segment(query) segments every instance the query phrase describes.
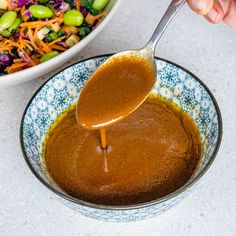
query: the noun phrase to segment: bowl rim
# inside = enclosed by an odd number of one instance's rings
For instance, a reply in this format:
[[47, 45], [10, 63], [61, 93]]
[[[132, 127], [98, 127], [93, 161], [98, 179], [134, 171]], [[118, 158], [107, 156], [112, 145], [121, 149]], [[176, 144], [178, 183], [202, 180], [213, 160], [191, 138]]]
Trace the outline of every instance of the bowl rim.
[[20, 135], [20, 142], [21, 150], [23, 154], [25, 160], [29, 168], [36, 178], [48, 189], [58, 196], [63, 198], [63, 199], [76, 204], [95, 209], [106, 210], [116, 210], [120, 211], [129, 210], [134, 210], [143, 208], [159, 204], [169, 200], [179, 195], [187, 190], [200, 180], [201, 178], [207, 171], [212, 164], [216, 157], [220, 147], [222, 139], [223, 131], [223, 125], [222, 118], [219, 106], [214, 96], [208, 87], [198, 77], [188, 70], [181, 66], [168, 60], [159, 57], [155, 57], [155, 60], [160, 60], [173, 65], [179, 68], [185, 72], [193, 77], [206, 91], [212, 100], [215, 107], [218, 118], [218, 124], [219, 130], [216, 145], [212, 154], [212, 158], [203, 170], [194, 178], [185, 185], [173, 192], [160, 198], [143, 203], [128, 205], [121, 206], [117, 206], [97, 204], [78, 199], [68, 195], [62, 193], [57, 190], [45, 181], [37, 172], [32, 166], [27, 157], [24, 146], [23, 139], [23, 129], [24, 119], [30, 105], [35, 97], [46, 84], [51, 80], [58, 74], [67, 69], [78, 64], [86, 61], [104, 57], [108, 57], [114, 54], [105, 54], [84, 59], [71, 64], [65, 68], [64, 68], [53, 75], [39, 87], [31, 98], [26, 106], [23, 114], [21, 120], [19, 137]]

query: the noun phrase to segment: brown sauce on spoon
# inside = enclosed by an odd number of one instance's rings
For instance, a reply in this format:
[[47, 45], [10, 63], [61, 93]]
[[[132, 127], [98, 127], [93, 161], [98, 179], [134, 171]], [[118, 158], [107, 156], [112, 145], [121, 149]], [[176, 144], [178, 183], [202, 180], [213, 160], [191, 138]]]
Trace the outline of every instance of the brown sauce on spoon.
[[138, 56], [134, 53], [123, 54], [120, 56], [119, 54], [109, 59], [95, 71], [83, 88], [80, 95], [77, 106], [77, 122], [83, 127], [87, 129], [100, 129], [102, 147], [106, 148], [105, 128], [114, 124], [122, 120], [126, 117], [144, 101], [155, 82], [156, 78], [156, 74], [155, 69], [151, 63], [144, 57]]

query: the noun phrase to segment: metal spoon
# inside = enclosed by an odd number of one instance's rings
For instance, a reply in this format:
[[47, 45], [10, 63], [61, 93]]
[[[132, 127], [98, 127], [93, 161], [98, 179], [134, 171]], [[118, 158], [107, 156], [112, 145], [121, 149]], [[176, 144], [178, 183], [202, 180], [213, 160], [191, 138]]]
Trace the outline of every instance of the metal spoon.
[[[127, 57], [134, 58], [142, 58], [144, 63], [148, 62], [154, 72], [148, 84], [144, 86], [142, 93], [129, 95], [130, 94], [122, 94], [122, 90], [130, 81], [125, 80], [123, 84], [119, 84], [120, 88], [119, 93], [112, 91], [108, 86], [109, 83], [103, 83], [101, 86], [101, 79], [94, 78], [93, 75], [87, 82], [82, 90], [77, 106], [77, 122], [83, 127], [89, 129], [100, 129], [112, 125], [117, 122], [120, 121], [126, 117], [139, 107], [146, 98], [154, 85], [156, 81], [156, 74], [157, 70], [154, 55], [156, 45], [170, 22], [183, 5], [186, 3], [186, 0], [172, 0], [167, 10], [160, 21], [151, 38], [144, 48], [137, 50], [131, 50], [118, 53], [114, 55], [107, 60], [99, 67], [104, 71], [104, 67], [108, 74], [109, 72], [108, 66], [112, 65], [113, 60], [120, 61], [127, 59]], [[127, 98], [125, 101], [119, 100], [123, 107], [114, 108], [113, 101], [117, 102], [122, 96]], [[100, 94], [109, 92], [111, 92], [111, 96], [106, 100], [100, 99]], [[92, 94], [96, 94], [96, 96], [89, 96]], [[99, 73], [99, 68], [95, 73]], [[126, 74], [121, 69], [121, 73]], [[108, 77], [109, 80], [115, 78], [109, 78], [109, 74]], [[92, 81], [93, 86], [90, 85]], [[128, 85], [131, 86], [136, 84]]]
[[169, 24], [181, 8], [187, 1], [188, 0], [172, 0], [166, 11], [160, 21], [153, 34], [148, 42], [142, 49], [138, 50], [131, 50], [118, 53], [112, 56], [111, 58], [119, 56], [122, 54], [136, 53], [134, 54], [138, 55], [138, 54], [142, 57], [144, 57], [152, 63], [155, 70], [157, 70], [154, 56], [155, 48], [161, 37]]

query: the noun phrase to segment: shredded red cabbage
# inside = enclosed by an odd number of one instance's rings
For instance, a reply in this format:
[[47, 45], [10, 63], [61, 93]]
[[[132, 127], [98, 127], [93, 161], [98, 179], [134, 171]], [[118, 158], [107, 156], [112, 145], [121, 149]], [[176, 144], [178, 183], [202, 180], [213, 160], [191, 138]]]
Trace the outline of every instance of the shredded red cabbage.
[[18, 0], [18, 7], [22, 7], [22, 6], [26, 5], [27, 1], [28, 0]]
[[65, 48], [68, 48], [66, 44], [64, 43], [66, 42], [60, 42], [57, 44]]
[[3, 70], [7, 67], [12, 65], [13, 61], [13, 57], [8, 53], [3, 52], [3, 53], [0, 54], [0, 70]]
[[30, 40], [28, 36], [22, 36], [23, 39]]
[[32, 13], [31, 12], [27, 10], [26, 12], [25, 10], [25, 16], [29, 17], [30, 19], [32, 17]]
[[28, 0], [28, 3], [27, 1], [26, 7], [30, 7], [30, 6], [34, 5], [34, 0]]
[[58, 12], [65, 12], [71, 9], [70, 5], [68, 3], [62, 2], [59, 8], [55, 10]]
[[19, 39], [20, 35], [20, 33], [16, 33], [12, 36], [16, 39]]
[[19, 52], [18, 55], [26, 62], [30, 62], [29, 58], [26, 56], [25, 52]]
[[84, 15], [82, 16], [86, 16], [88, 12], [88, 10], [84, 7], [80, 7], [80, 12]]

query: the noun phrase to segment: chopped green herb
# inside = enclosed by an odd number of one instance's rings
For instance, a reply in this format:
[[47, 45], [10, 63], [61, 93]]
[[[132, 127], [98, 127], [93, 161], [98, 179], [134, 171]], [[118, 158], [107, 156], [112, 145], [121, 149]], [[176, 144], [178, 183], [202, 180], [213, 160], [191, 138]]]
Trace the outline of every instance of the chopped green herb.
[[87, 36], [91, 31], [88, 25], [84, 24], [80, 26], [79, 29], [79, 34], [80, 38], [83, 38]]
[[92, 15], [96, 15], [100, 12], [99, 11], [93, 8], [93, 0], [80, 0], [82, 6], [86, 8], [90, 11]]

